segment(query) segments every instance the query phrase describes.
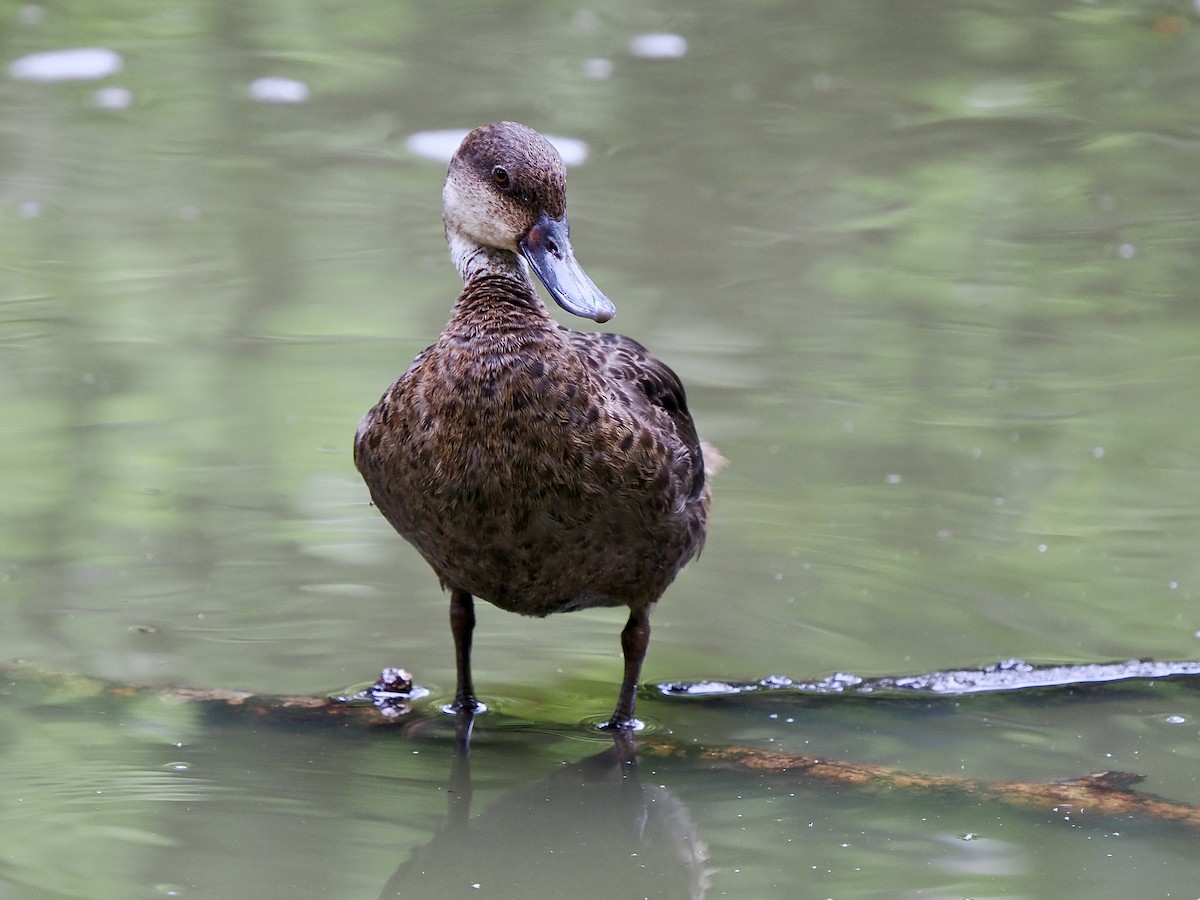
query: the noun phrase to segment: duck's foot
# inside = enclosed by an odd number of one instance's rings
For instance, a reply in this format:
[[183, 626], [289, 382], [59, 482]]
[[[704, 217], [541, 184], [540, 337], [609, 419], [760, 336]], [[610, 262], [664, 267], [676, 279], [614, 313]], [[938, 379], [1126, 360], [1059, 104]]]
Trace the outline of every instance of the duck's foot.
[[453, 702], [442, 706], [440, 710], [454, 717], [456, 741], [461, 750], [465, 750], [469, 744], [476, 715], [487, 711], [486, 705], [469, 696], [464, 698], [458, 698]]
[[645, 729], [645, 725], [642, 721], [632, 717], [614, 714], [608, 721], [598, 725], [601, 730], [615, 734], [620, 733], [631, 734], [640, 732]]

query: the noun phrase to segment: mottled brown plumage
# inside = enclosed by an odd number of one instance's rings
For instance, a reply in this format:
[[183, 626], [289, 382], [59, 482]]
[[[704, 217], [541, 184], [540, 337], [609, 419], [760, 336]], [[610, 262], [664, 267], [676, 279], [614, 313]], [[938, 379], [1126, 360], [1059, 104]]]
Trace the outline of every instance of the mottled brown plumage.
[[603, 322], [614, 310], [574, 260], [567, 234], [564, 167], [555, 149], [534, 130], [509, 122], [479, 128], [466, 137], [450, 165], [444, 195], [444, 217], [453, 259], [466, 284], [438, 341], [419, 355], [360, 423], [354, 458], [377, 506], [399, 533], [417, 548], [452, 594], [451, 620], [458, 654], [457, 710], [475, 710], [469, 660], [474, 595], [509, 611], [535, 616], [599, 606], [629, 606], [630, 618], [622, 637], [627, 672], [610, 726], [633, 728], [634, 694], [649, 635], [648, 610], [703, 544], [709, 498], [702, 451], [678, 376], [635, 341], [619, 335], [575, 332], [557, 325], [535, 293], [526, 261], [564, 309]]

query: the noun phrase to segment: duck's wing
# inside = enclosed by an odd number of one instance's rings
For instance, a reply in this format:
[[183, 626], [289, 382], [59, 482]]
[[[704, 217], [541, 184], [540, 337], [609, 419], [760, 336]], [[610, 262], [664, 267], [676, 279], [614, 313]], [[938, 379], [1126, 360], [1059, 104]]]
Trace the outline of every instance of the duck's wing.
[[622, 335], [611, 333], [582, 333], [564, 329], [577, 349], [587, 357], [602, 381], [618, 390], [636, 403], [640, 401], [665, 414], [674, 428], [675, 434], [691, 458], [683, 462], [691, 477], [689, 496], [693, 499], [700, 497], [705, 488], [705, 470], [702, 446], [687, 405], [686, 392], [680, 379], [670, 367], [652, 355], [637, 341]]

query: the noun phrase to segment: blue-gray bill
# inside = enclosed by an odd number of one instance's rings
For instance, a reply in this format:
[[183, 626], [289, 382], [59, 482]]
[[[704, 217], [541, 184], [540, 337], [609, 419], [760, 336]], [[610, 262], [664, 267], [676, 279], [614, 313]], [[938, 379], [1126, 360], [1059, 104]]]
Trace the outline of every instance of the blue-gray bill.
[[597, 287], [575, 259], [569, 239], [569, 227], [566, 217], [555, 219], [543, 213], [519, 244], [521, 253], [554, 300], [564, 309], [575, 315], [602, 323], [612, 318], [616, 313], [615, 306]]

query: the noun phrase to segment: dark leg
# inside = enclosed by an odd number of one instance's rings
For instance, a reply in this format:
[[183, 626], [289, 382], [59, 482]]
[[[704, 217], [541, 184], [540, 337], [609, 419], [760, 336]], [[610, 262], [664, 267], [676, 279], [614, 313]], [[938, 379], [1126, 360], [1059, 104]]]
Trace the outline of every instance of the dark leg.
[[464, 591], [451, 589], [450, 624], [455, 647], [457, 676], [455, 699], [452, 708], [456, 710], [468, 709], [473, 711], [476, 705], [470, 667], [472, 636], [475, 623], [475, 618], [472, 595]]
[[650, 638], [650, 627], [648, 610], [644, 608], [639, 610], [632, 610], [626, 625], [621, 634], [621, 641], [624, 658], [624, 676], [615, 711], [605, 727], [620, 730], [632, 730], [636, 723], [634, 716], [638, 681]]
[[471, 647], [475, 618], [472, 594], [452, 588], [450, 611], [451, 630], [455, 646], [457, 675], [455, 699], [450, 708], [456, 715], [456, 732], [459, 742], [464, 746], [469, 742], [475, 714], [478, 707], [474, 694], [470, 668]]

